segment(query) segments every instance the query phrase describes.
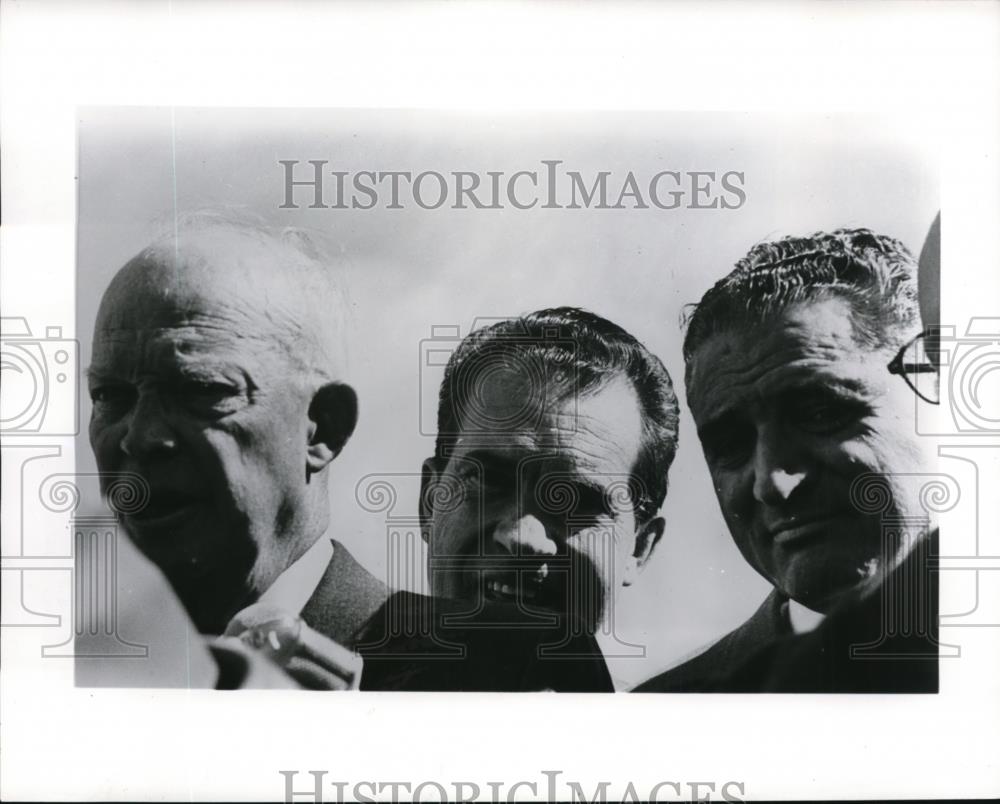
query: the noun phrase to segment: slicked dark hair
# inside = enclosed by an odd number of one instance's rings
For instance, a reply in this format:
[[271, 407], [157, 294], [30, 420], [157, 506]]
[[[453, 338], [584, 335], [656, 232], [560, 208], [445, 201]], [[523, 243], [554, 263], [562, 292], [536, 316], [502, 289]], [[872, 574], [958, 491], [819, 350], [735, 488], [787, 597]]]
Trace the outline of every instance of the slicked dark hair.
[[691, 305], [685, 317], [686, 331], [683, 347], [684, 358], [689, 374], [692, 356], [699, 346], [716, 333], [756, 325], [800, 301], [816, 301], [828, 298], [842, 298], [850, 304], [853, 333], [858, 344], [873, 349], [900, 345], [919, 318], [916, 261], [900, 241], [865, 229], [837, 229], [831, 233], [819, 232], [807, 237], [788, 237], [754, 246], [726, 277], [717, 282], [696, 305]]
[[499, 363], [516, 364], [527, 368], [537, 382], [529, 391], [562, 401], [598, 391], [617, 378], [626, 378], [636, 393], [642, 420], [642, 443], [632, 471], [632, 499], [637, 520], [642, 523], [653, 517], [663, 504], [667, 490], [668, 471], [677, 449], [679, 408], [672, 381], [661, 361], [623, 328], [591, 312], [571, 307], [545, 309], [480, 328], [465, 337], [447, 362], [439, 396], [436, 457], [444, 460], [457, 439], [476, 432], [474, 404], [481, 378]]

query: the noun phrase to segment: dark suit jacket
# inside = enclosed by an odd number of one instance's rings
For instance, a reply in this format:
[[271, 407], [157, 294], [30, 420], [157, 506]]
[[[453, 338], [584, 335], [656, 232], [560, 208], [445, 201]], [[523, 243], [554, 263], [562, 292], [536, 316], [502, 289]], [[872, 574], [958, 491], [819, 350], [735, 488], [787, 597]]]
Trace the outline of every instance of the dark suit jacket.
[[754, 692], [863, 693], [937, 693], [939, 686], [938, 534], [936, 530], [920, 539], [904, 560], [879, 583], [859, 589], [842, 600], [813, 632], [783, 636], [759, 650], [711, 691]]
[[345, 547], [336, 540], [332, 540], [334, 549], [333, 555], [316, 589], [301, 612], [302, 618], [310, 627], [344, 646], [354, 648], [356, 634], [388, 597], [388, 587], [359, 564]]
[[759, 649], [781, 637], [792, 633], [788, 610], [788, 599], [774, 589], [746, 622], [724, 636], [701, 654], [644, 682], [632, 691], [639, 692], [672, 692], [701, 691], [707, 687], [715, 685], [734, 671]]
[[[640, 691], [867, 693], [933, 693], [938, 691], [938, 534], [936, 530], [920, 537], [904, 560], [876, 584], [860, 586], [839, 602], [816, 629], [796, 636], [773, 593], [750, 620], [700, 656], [639, 686]], [[782, 633], [774, 633], [782, 627], [782, 619], [789, 627]], [[721, 669], [714, 673], [713, 664]]]
[[603, 657], [596, 642], [579, 621], [566, 614], [541, 615], [521, 610], [515, 605], [492, 602], [478, 605], [463, 601], [427, 597], [407, 592], [396, 592], [372, 618], [357, 644], [364, 661], [361, 690], [459, 691], [518, 692], [549, 690], [560, 692], [614, 692], [614, 688]]

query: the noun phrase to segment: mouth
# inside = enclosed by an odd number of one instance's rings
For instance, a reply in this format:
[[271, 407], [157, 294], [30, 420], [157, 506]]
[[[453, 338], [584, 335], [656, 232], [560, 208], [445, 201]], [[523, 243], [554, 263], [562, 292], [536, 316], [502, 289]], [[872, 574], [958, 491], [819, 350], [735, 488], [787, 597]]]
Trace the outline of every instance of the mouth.
[[466, 568], [464, 572], [463, 591], [458, 597], [471, 601], [479, 601], [487, 605], [493, 604], [515, 608], [524, 615], [535, 616], [553, 615], [570, 618], [574, 622], [591, 630], [600, 618], [604, 600], [598, 579], [580, 575], [584, 567], [572, 565], [565, 559], [555, 559], [530, 569], [522, 567]]
[[127, 522], [135, 527], [145, 530], [159, 530], [177, 527], [197, 514], [202, 501], [192, 496], [175, 492], [159, 492], [153, 490], [149, 503], [140, 510], [126, 515]]
[[786, 548], [795, 548], [806, 545], [817, 537], [829, 533], [832, 525], [844, 516], [839, 514], [832, 515], [805, 517], [790, 517], [777, 523], [768, 529], [772, 540], [774, 544]]
[[539, 585], [521, 580], [520, 582], [513, 577], [503, 579], [489, 578], [484, 579], [484, 595], [487, 600], [509, 603], [515, 603], [519, 601], [530, 604], [536, 604], [541, 596]]

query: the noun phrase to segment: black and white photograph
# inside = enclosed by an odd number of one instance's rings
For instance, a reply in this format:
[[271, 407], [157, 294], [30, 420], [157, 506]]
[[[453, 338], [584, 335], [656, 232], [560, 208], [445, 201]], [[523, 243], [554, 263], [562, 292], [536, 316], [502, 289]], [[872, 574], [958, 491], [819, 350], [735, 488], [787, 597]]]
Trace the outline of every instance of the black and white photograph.
[[3, 800], [586, 801], [920, 800], [1000, 795], [996, 670], [1000, 656], [1000, 462], [1000, 229], [998, 7], [984, 2], [605, 4], [160, 2], [0, 3], [2, 203], [2, 586], [0, 762]]
[[[317, 689], [482, 691], [937, 692], [936, 601], [928, 562], [938, 523], [923, 487], [934, 479], [935, 456], [919, 426], [937, 404], [938, 176], [919, 150], [888, 139], [876, 121], [801, 118], [714, 114], [498, 115], [368, 110], [82, 109], [79, 132], [78, 322], [94, 322], [80, 342], [82, 399], [77, 474], [96, 481], [77, 509], [84, 522], [103, 513], [163, 582], [125, 582], [112, 619], [99, 605], [86, 614], [105, 626], [78, 634], [78, 683], [234, 686], [283, 683]], [[78, 563], [80, 584], [131, 569], [100, 537]], [[883, 596], [902, 594], [908, 621], [885, 622]], [[192, 675], [185, 655], [203, 637], [208, 675]], [[155, 628], [159, 650], [134, 656]]]

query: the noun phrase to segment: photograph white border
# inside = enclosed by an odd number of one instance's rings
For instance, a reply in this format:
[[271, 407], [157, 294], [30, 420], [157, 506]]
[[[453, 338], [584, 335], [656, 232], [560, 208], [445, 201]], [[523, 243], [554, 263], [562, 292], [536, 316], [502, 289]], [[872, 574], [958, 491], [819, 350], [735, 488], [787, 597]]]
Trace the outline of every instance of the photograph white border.
[[[557, 110], [646, 109], [843, 113], [892, 113], [942, 143], [943, 321], [964, 325], [971, 317], [995, 314], [1000, 291], [1000, 103], [1000, 6], [970, 2], [828, 3], [518, 4], [386, 3], [381, 4], [120, 2], [10, 3], [2, 6], [2, 228], [0, 236], [4, 314], [42, 321], [74, 321], [76, 121], [79, 106], [106, 105]], [[2, 791], [4, 799], [235, 800], [284, 799], [283, 770], [325, 770], [330, 781], [425, 781], [535, 781], [544, 798], [544, 770], [557, 770], [590, 793], [601, 780], [619, 794], [630, 781], [642, 796], [660, 781], [716, 783], [741, 782], [745, 799], [996, 796], [1000, 791], [998, 764], [1000, 627], [943, 629], [944, 640], [962, 646], [962, 658], [942, 662], [938, 696], [687, 695], [645, 696], [348, 694], [325, 696], [256, 692], [74, 689], [71, 662], [42, 660], [30, 629], [4, 629], [2, 636]], [[996, 496], [983, 495], [979, 527], [998, 523]], [[967, 573], [949, 573], [942, 579], [941, 610], [948, 611], [949, 584], [969, 581]], [[60, 460], [73, 472], [72, 446], [64, 446]], [[980, 469], [996, 473], [998, 449]], [[975, 522], [955, 520], [941, 530], [970, 528]]]

